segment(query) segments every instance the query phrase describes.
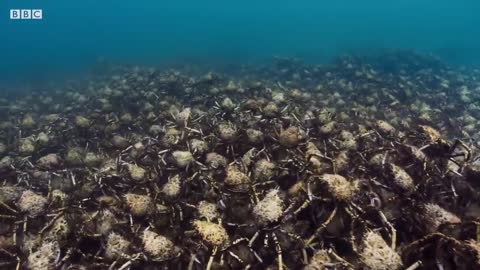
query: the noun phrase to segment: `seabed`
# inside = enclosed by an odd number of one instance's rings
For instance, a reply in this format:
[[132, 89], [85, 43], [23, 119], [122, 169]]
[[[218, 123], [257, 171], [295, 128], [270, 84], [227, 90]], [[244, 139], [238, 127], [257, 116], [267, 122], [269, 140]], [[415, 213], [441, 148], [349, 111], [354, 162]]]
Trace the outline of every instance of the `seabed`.
[[479, 158], [480, 70], [451, 67], [432, 56], [414, 52], [394, 51], [374, 57], [344, 56], [327, 65], [307, 65], [295, 59], [279, 58], [267, 65], [247, 65], [233, 73], [188, 67], [167, 69], [119, 66], [93, 78], [69, 82], [54, 89], [32, 91], [19, 96], [0, 98], [0, 269], [389, 269], [480, 269], [480, 162]]

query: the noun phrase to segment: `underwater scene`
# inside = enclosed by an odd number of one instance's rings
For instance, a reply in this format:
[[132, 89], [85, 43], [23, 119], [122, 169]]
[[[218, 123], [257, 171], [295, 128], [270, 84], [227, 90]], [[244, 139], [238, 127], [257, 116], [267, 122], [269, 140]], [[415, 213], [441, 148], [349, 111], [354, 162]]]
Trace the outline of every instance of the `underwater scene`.
[[161, 1], [109, 1], [9, 0], [0, 4], [0, 269], [64, 270], [97, 269], [148, 269], [209, 270], [230, 269], [309, 270], [358, 269], [365, 270], [480, 269], [480, 15], [480, 2], [466, 0], [342, 1], [301, 0], [297, 1]]

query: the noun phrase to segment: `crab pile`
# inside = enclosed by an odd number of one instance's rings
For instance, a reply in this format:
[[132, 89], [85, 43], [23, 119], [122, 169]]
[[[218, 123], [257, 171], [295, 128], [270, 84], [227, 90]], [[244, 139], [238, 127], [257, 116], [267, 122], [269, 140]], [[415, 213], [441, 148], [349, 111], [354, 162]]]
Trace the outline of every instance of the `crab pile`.
[[233, 74], [199, 73], [186, 69], [160, 71], [152, 68], [124, 67], [94, 79], [67, 84], [53, 90], [31, 92], [20, 97], [0, 99], [0, 264], [2, 269], [340, 269], [480, 269], [480, 162], [478, 158], [480, 115], [480, 70], [452, 69], [433, 57], [409, 52], [391, 52], [380, 57], [344, 56], [330, 65], [312, 66], [287, 58], [265, 66], [244, 66]]

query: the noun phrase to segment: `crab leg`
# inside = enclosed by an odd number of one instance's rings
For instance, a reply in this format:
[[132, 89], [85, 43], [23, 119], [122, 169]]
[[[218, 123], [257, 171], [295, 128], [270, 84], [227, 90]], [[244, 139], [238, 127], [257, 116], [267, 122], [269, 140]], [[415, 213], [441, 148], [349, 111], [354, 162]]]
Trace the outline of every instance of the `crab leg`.
[[215, 254], [216, 255], [218, 248], [219, 247], [214, 247], [212, 251], [212, 253], [208, 261], [206, 268], [206, 270], [210, 270], [212, 266], [214, 258]]
[[305, 242], [305, 246], [309, 246], [314, 240], [317, 236], [321, 234], [322, 232], [328, 225], [336, 214], [337, 210], [337, 205], [325, 222], [320, 225], [316, 230], [312, 236]]

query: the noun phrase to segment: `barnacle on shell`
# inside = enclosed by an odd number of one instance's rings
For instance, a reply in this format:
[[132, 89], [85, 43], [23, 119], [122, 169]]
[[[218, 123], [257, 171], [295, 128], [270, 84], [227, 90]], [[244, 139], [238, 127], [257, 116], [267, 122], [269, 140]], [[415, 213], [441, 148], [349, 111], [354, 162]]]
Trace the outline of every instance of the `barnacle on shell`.
[[27, 259], [27, 264], [29, 269], [48, 270], [55, 268], [55, 260], [60, 252], [59, 246], [57, 242], [44, 242], [38, 249], [30, 254]]
[[131, 243], [121, 235], [114, 232], [112, 232], [108, 235], [106, 244], [105, 255], [106, 257], [112, 259], [117, 259], [122, 258], [123, 254], [128, 254]]
[[194, 162], [194, 158], [191, 152], [187, 151], [174, 151], [172, 154], [173, 159], [173, 163], [178, 167], [180, 168], [184, 168], [193, 163]]
[[137, 216], [144, 216], [149, 214], [153, 212], [154, 208], [153, 207], [153, 202], [151, 198], [149, 196], [130, 193], [128, 193], [124, 195], [125, 202], [132, 215]]
[[229, 241], [229, 235], [225, 229], [222, 225], [207, 221], [197, 220], [193, 222], [195, 230], [199, 233], [203, 241], [209, 245], [213, 247], [223, 247], [227, 245]]
[[279, 195], [277, 190], [270, 190], [265, 196], [253, 209], [253, 213], [255, 216], [258, 223], [264, 225], [279, 220], [283, 213], [284, 203], [282, 199]]
[[279, 136], [279, 140], [280, 144], [286, 147], [292, 147], [296, 146], [303, 140], [304, 136], [304, 135], [303, 131], [299, 128], [295, 126], [292, 126], [282, 131]]
[[178, 255], [179, 255], [180, 251], [171, 240], [166, 237], [149, 230], [146, 230], [143, 234], [142, 239], [143, 247], [147, 254], [151, 256], [154, 260], [158, 261], [162, 261], [167, 260]]
[[29, 216], [34, 217], [36, 217], [44, 213], [45, 210], [47, 205], [47, 198], [41, 195], [35, 193], [29, 190], [25, 190], [22, 194], [18, 200], [17, 203], [18, 208], [23, 212], [26, 212]]
[[380, 234], [370, 231], [363, 236], [361, 252], [359, 255], [362, 262], [368, 269], [377, 270], [391, 270], [400, 269], [402, 266], [402, 261], [398, 253], [393, 250], [385, 241]]
[[349, 181], [344, 177], [340, 175], [336, 174], [324, 174], [319, 177], [320, 181], [325, 182], [327, 185], [329, 191], [334, 198], [340, 201], [348, 201], [352, 200], [354, 196], [355, 196], [359, 189], [358, 185], [358, 181]]
[[251, 178], [239, 170], [236, 166], [229, 166], [227, 170], [226, 176], [224, 180], [225, 185], [230, 188], [238, 191], [247, 190], [251, 182]]

